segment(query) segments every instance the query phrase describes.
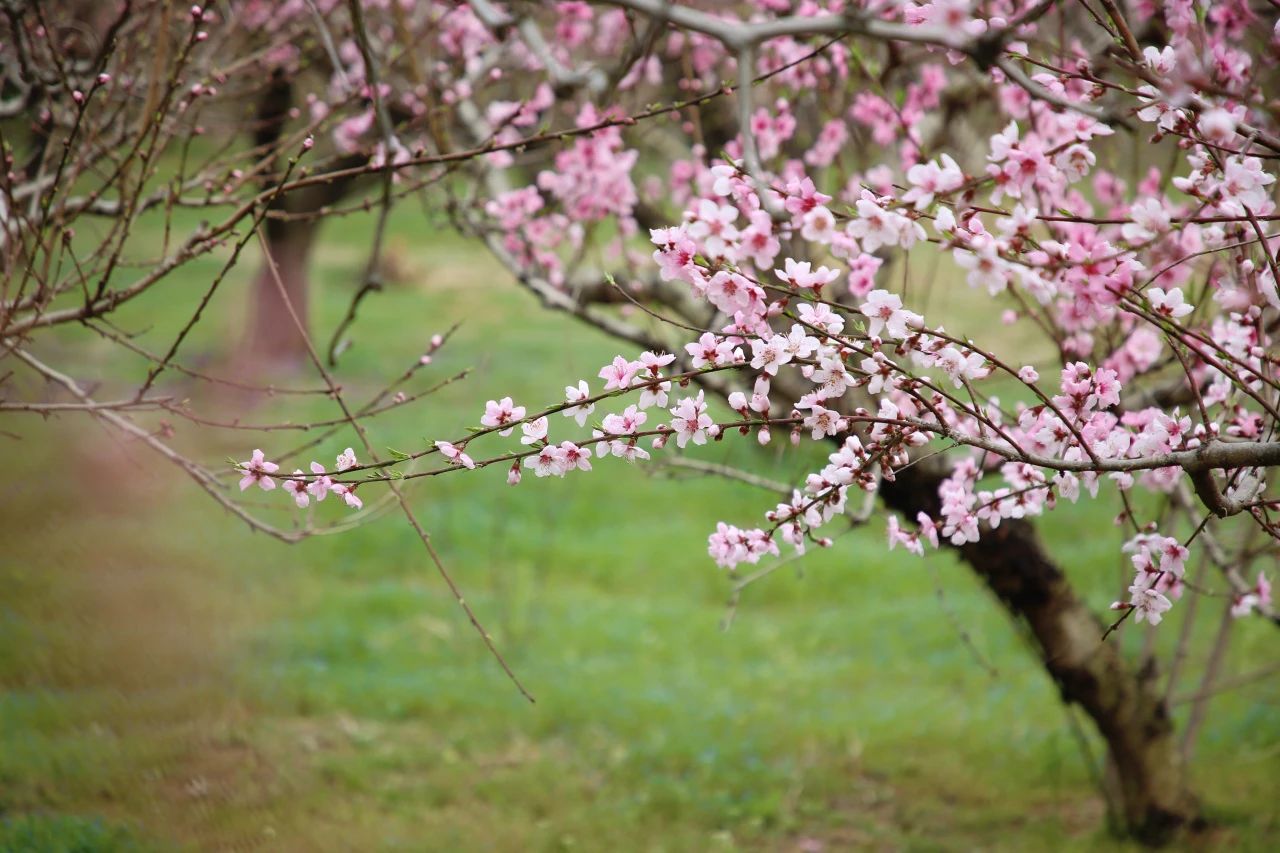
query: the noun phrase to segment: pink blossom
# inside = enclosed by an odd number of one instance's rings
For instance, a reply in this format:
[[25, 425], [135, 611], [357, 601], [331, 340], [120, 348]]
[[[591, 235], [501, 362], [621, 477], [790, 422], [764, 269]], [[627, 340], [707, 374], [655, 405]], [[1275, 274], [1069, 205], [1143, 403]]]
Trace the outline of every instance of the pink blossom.
[[[308, 506], [310, 502], [310, 496], [307, 490], [307, 483], [300, 479], [288, 479], [283, 481], [284, 489], [292, 494], [296, 503], [299, 508], [304, 508]], [[293, 471], [293, 476], [297, 477], [301, 477], [305, 476], [304, 472], [300, 469]]]
[[1129, 604], [1135, 611], [1134, 620], [1140, 623], [1146, 621], [1154, 626], [1162, 621], [1164, 613], [1171, 609], [1172, 603], [1165, 595], [1152, 587], [1146, 587], [1136, 584], [1129, 587], [1131, 598]]
[[528, 422], [521, 424], [521, 429], [523, 433], [521, 439], [521, 443], [527, 445], [532, 445], [546, 440], [549, 426], [548, 419], [544, 416]]
[[559, 448], [561, 455], [561, 463], [566, 471], [576, 469], [584, 471], [590, 471], [592, 467], [589, 461], [592, 455], [590, 447], [580, 447], [569, 441], [565, 441], [560, 444]]
[[838, 271], [820, 265], [815, 271], [809, 262], [797, 262], [787, 257], [784, 264], [785, 270], [774, 270], [775, 274], [783, 281], [799, 289], [820, 292], [823, 287], [836, 279], [840, 275]]
[[858, 309], [869, 321], [868, 335], [877, 336], [884, 330], [892, 338], [905, 338], [908, 333], [907, 323], [918, 324], [923, 321], [918, 315], [903, 309], [901, 299], [896, 295], [884, 290], [874, 290], [868, 294], [867, 299]]
[[263, 490], [268, 491], [274, 489], [276, 485], [274, 480], [268, 475], [274, 473], [278, 470], [278, 464], [266, 461], [262, 450], [254, 449], [251, 460], [240, 463], [239, 467], [244, 473], [239, 483], [239, 487], [242, 492], [255, 483]]
[[697, 342], [688, 344], [684, 347], [690, 356], [694, 368], [731, 364], [741, 359], [741, 353], [735, 349], [730, 341], [708, 332], [701, 335]]
[[461, 446], [456, 446], [450, 442], [442, 441], [436, 441], [435, 446], [445, 458], [449, 460], [451, 463], [461, 465], [469, 469], [476, 469], [476, 464], [463, 450]]
[[848, 285], [850, 294], [857, 298], [865, 296], [875, 287], [875, 277], [884, 260], [872, 254], [862, 254], [850, 261], [850, 267]]
[[363, 507], [363, 502], [356, 494], [356, 485], [347, 483], [335, 483], [332, 487], [332, 491], [343, 498], [348, 507], [358, 510]]
[[730, 205], [720, 205], [713, 201], [703, 199], [694, 210], [686, 213], [691, 221], [687, 231], [688, 236], [701, 245], [708, 256], [721, 256], [726, 254], [730, 242], [736, 241], [739, 235], [736, 227], [732, 224], [738, 217], [738, 210]]
[[[486, 404], [486, 411], [480, 422], [483, 426], [492, 428], [511, 424], [524, 418], [526, 410], [524, 406], [514, 406], [511, 397], [504, 397], [499, 401], [489, 400]], [[508, 426], [498, 432], [500, 436], [510, 436], [515, 426]]]
[[691, 440], [695, 444], [705, 444], [707, 439], [707, 431], [714, 423], [707, 413], [703, 392], [699, 391], [696, 397], [682, 398], [670, 411], [672, 418], [671, 425], [675, 432], [677, 446], [683, 449]]
[[1181, 289], [1176, 287], [1166, 291], [1157, 287], [1151, 287], [1146, 292], [1147, 298], [1155, 312], [1162, 316], [1174, 319], [1179, 319], [1193, 312], [1194, 306], [1185, 303]]
[[[590, 397], [589, 389], [585, 380], [580, 380], [577, 386], [565, 386], [566, 402], [578, 404], [564, 409], [562, 413], [565, 417], [573, 417], [577, 422], [579, 426], [585, 425], [585, 421], [595, 409], [595, 403], [581, 403]], [[534, 440], [540, 440], [546, 436], [545, 418], [542, 418], [543, 424], [542, 435]], [[526, 430], [524, 435], [527, 437], [531, 434]], [[522, 438], [522, 443], [532, 443]]]
[[546, 445], [537, 453], [525, 458], [525, 467], [532, 469], [537, 477], [556, 476], [563, 477], [567, 470], [567, 465], [564, 452], [561, 448], [554, 445]]
[[324, 466], [313, 460], [309, 466], [314, 478], [306, 487], [307, 491], [319, 502], [324, 500], [328, 493], [334, 487], [334, 482], [330, 476], [326, 475]]
[[958, 165], [950, 155], [944, 153], [939, 160], [913, 166], [908, 170], [907, 177], [913, 188], [901, 197], [904, 203], [914, 204], [916, 210], [925, 210], [932, 204], [935, 196], [952, 192], [964, 184], [964, 176]]
[[767, 341], [759, 339], [751, 341], [752, 357], [750, 364], [752, 368], [762, 371], [771, 376], [776, 375], [779, 368], [789, 362], [793, 356], [787, 351], [785, 338], [780, 335], [775, 335]]

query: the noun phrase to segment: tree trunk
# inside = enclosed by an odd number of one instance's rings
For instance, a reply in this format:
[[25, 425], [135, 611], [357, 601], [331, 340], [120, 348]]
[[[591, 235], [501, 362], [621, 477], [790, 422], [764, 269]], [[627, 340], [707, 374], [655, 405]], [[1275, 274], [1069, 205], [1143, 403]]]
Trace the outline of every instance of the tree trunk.
[[303, 329], [308, 328], [309, 286], [309, 260], [317, 229], [316, 220], [267, 220], [264, 228], [266, 249], [270, 256], [264, 259], [253, 283], [246, 354], [255, 367], [292, 367], [305, 363], [307, 356], [305, 339], [290, 311], [290, 306], [301, 321]]
[[[270, 206], [273, 214], [265, 220], [264, 235], [269, 258], [265, 258], [253, 282], [248, 330], [242, 351], [249, 361], [247, 368], [251, 373], [263, 368], [300, 366], [308, 361], [305, 338], [289, 309], [291, 304], [304, 330], [309, 329], [309, 262], [321, 218], [318, 213], [342, 199], [352, 188], [353, 178], [344, 177], [298, 191], [275, 196]], [[284, 152], [275, 151], [294, 105], [294, 82], [283, 69], [276, 69], [259, 100], [256, 119], [252, 127], [255, 145], [280, 157]], [[367, 157], [349, 154], [334, 165], [335, 170], [345, 170], [367, 162]], [[279, 164], [263, 180], [263, 189], [270, 189], [278, 178]], [[293, 214], [294, 218], [279, 218], [285, 214]]]
[[[1043, 664], [1065, 702], [1077, 704], [1087, 713], [1106, 743], [1126, 831], [1136, 840], [1153, 845], [1168, 843], [1183, 830], [1203, 826], [1198, 804], [1189, 786], [1166, 703], [1156, 684], [1154, 666], [1138, 671], [1128, 665], [1116, 640], [1102, 642], [1105, 625], [1075, 593], [1068, 578], [1044, 549], [1032, 523], [1011, 520], [984, 531], [980, 540], [957, 548], [959, 555], [996, 595], [1011, 616], [1026, 623], [1041, 654]], [[938, 519], [942, 503], [937, 490], [950, 470], [936, 462], [913, 464], [881, 484], [880, 495], [886, 505], [913, 520], [920, 511]], [[774, 391], [794, 401], [803, 390], [775, 379]], [[864, 406], [875, 409], [873, 401], [862, 400]]]
[[[1168, 709], [1155, 684], [1154, 672], [1136, 672], [1127, 665], [1116, 642], [1101, 642], [1104, 625], [1074, 592], [1068, 580], [1044, 550], [1030, 523], [1006, 520], [997, 529], [984, 531], [981, 539], [956, 550], [993, 591], [1011, 615], [1027, 624], [1042, 654], [1044, 666], [1059, 688], [1064, 701], [1078, 704], [1093, 721], [1106, 743], [1119, 791], [1127, 831], [1140, 842], [1155, 845], [1167, 843], [1184, 830], [1202, 824], [1196, 800], [1190, 790], [1181, 762]], [[888, 506], [912, 518], [921, 510], [936, 518], [941, 505], [937, 490], [943, 476], [919, 464], [898, 473], [895, 481], [882, 484], [881, 495]]]

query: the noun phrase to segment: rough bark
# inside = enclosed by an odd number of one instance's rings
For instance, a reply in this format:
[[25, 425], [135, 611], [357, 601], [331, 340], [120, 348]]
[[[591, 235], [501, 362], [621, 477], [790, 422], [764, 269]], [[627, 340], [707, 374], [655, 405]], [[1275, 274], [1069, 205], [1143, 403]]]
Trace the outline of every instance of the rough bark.
[[[310, 261], [321, 219], [317, 214], [341, 200], [352, 188], [353, 179], [345, 178], [274, 197], [263, 231], [266, 251], [270, 257], [265, 258], [253, 281], [247, 335], [243, 350], [250, 362], [249, 369], [300, 366], [308, 360], [305, 339], [288, 310], [291, 306], [307, 329], [310, 299]], [[253, 128], [255, 145], [268, 151], [279, 142], [294, 104], [294, 83], [283, 71], [277, 70], [260, 98]], [[353, 155], [339, 161], [334, 168], [341, 170], [366, 162], [364, 157]], [[272, 178], [264, 181], [264, 187], [272, 186]]]
[[[1026, 623], [1041, 653], [1046, 670], [1058, 686], [1064, 701], [1079, 705], [1093, 721], [1107, 745], [1128, 832], [1139, 841], [1154, 845], [1166, 844], [1183, 831], [1203, 823], [1182, 766], [1171, 719], [1152, 672], [1135, 671], [1125, 661], [1116, 642], [1102, 642], [1103, 624], [1074, 592], [1068, 579], [1044, 550], [1031, 524], [1012, 520], [984, 533], [981, 540], [956, 549], [964, 560], [980, 576], [1013, 617]], [[938, 488], [943, 475], [915, 465], [882, 486], [881, 496], [889, 507], [912, 517], [921, 510], [936, 517], [940, 506]]]
[[[269, 221], [264, 228], [266, 248], [271, 260], [264, 259], [252, 285], [251, 312], [247, 345], [248, 356], [260, 366], [288, 366], [302, 364], [308, 356], [305, 341], [289, 311], [290, 305], [307, 328], [309, 303], [309, 261], [316, 234], [316, 224], [312, 221]], [[280, 294], [281, 284], [289, 302]]]

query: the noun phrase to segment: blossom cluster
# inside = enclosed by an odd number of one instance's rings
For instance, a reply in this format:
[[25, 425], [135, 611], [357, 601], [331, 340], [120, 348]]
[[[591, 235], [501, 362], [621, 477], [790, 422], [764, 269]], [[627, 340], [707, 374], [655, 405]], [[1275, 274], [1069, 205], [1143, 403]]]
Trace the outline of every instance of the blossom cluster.
[[[627, 14], [578, 2], [555, 3], [549, 42], [517, 37], [501, 9], [461, 4], [438, 13], [436, 43], [465, 73], [438, 68], [447, 102], [481, 107], [463, 116], [484, 156], [482, 204], [463, 218], [543, 300], [587, 317], [594, 307], [578, 301], [598, 263], [618, 269], [629, 298], [681, 314], [638, 359], [620, 353], [599, 371], [599, 391], [579, 380], [560, 402], [537, 413], [506, 398], [490, 401], [471, 436], [432, 444], [450, 469], [508, 465], [508, 481], [586, 472], [607, 456], [642, 462], [664, 448], [687, 449], [737, 432], [769, 445], [776, 433], [825, 445], [828, 459], [754, 528], [722, 523], [709, 538], [709, 555], [725, 569], [832, 540], [825, 527], [848, 512], [849, 488], [872, 493], [906, 467], [944, 453], [950, 467], [937, 492], [937, 510], [888, 521], [888, 545], [922, 555], [927, 547], [971, 545], [996, 529], [1084, 499], [1119, 498], [1136, 573], [1122, 608], [1155, 625], [1182, 593], [1185, 560], [1201, 529], [1195, 512], [1250, 521], [1271, 540], [1280, 537], [1267, 455], [1280, 427], [1275, 331], [1278, 318], [1275, 168], [1280, 147], [1253, 38], [1276, 44], [1247, 3], [1143, 3], [1167, 43], [1099, 53], [1082, 37], [1063, 38], [1040, 22], [1044, 7], [1013, 1], [936, 0], [846, 12], [911, 34], [904, 57], [872, 61], [841, 42], [815, 40], [830, 4], [757, 0], [736, 23], [729, 8], [710, 16], [692, 8], [614, 75], [591, 75], [619, 53]], [[695, 107], [721, 96], [733, 70], [759, 84], [736, 90], [741, 125], [724, 136], [700, 113], [646, 101], [676, 74]], [[940, 302], [976, 304], [1040, 345], [1023, 357], [986, 323], [932, 308]], [[568, 127], [534, 169], [522, 169], [522, 142], [538, 142], [542, 123]], [[993, 122], [965, 118], [976, 145], [959, 145], [942, 130], [981, 98]], [[1250, 589], [1234, 584], [1239, 613], [1271, 606], [1262, 578]], [[519, 446], [485, 457], [470, 444], [490, 432], [508, 438], [519, 429]], [[787, 24], [741, 53], [744, 29], [787, 17]], [[1134, 132], [1160, 147], [1160, 161], [1130, 163]], [[655, 171], [643, 156], [647, 132], [675, 152]], [[273, 470], [257, 453], [244, 477], [266, 488]], [[370, 114], [349, 118], [346, 137], [375, 133]], [[556, 413], [577, 423], [578, 434], [550, 436]], [[672, 133], [638, 129], [636, 116], [661, 117]], [[718, 422], [708, 392], [722, 396], [732, 415]], [[910, 276], [934, 263], [938, 285]], [[290, 492], [309, 494], [314, 481], [288, 480]], [[888, 156], [863, 163], [863, 148]]]

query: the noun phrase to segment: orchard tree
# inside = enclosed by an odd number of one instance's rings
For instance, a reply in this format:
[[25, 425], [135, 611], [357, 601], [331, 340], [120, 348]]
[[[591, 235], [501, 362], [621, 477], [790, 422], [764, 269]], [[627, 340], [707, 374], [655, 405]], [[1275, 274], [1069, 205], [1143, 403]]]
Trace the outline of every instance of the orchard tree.
[[[1106, 792], [1128, 834], [1161, 844], [1202, 821], [1186, 765], [1238, 620], [1276, 621], [1266, 570], [1280, 552], [1274, 470], [1280, 463], [1276, 178], [1280, 149], [1277, 6], [1268, 2], [1182, 0], [1081, 3], [1021, 0], [666, 2], [414, 2], [410, 0], [227, 0], [186, 9], [162, 2], [5, 2], [0, 302], [0, 412], [93, 416], [151, 446], [252, 527], [291, 542], [347, 521], [317, 522], [312, 503], [398, 505], [497, 661], [522, 686], [446, 571], [405, 494], [414, 478], [468, 473], [535, 489], [524, 477], [604, 475], [623, 462], [686, 466], [780, 492], [755, 519], [727, 519], [709, 534], [707, 551], [737, 590], [854, 524], [884, 525], [889, 549], [954, 551], [1028, 631], [1063, 699], [1086, 712], [1107, 747]], [[421, 378], [445, 336], [365, 402], [349, 401], [335, 371], [358, 326], [359, 304], [380, 286], [387, 215], [404, 199], [425, 211], [424, 228], [452, 227], [490, 253], [547, 306], [617, 338], [619, 355], [590, 377], [566, 376], [564, 400], [518, 400], [505, 388], [454, 435], [382, 459], [369, 421], [460, 377]], [[1092, 500], [1120, 507], [1126, 577], [1110, 612], [1095, 613], [1071, 579], [1071, 556], [1047, 552], [1034, 519]], [[376, 220], [368, 261], [337, 330], [307, 325], [307, 261], [325, 220], [365, 214]], [[277, 442], [279, 425], [221, 421], [164, 391], [173, 375], [250, 394], [323, 394], [337, 412], [301, 447]], [[184, 365], [182, 346], [249, 243], [263, 249], [242, 359], [229, 377]], [[220, 269], [189, 295], [189, 316], [162, 352], [145, 348], [111, 320], [125, 304], [176, 285], [195, 260], [212, 258]], [[682, 456], [688, 446], [722, 440], [821, 446], [827, 462], [794, 484]], [[142, 362], [138, 382], [105, 395], [44, 354], [56, 329], [107, 342]], [[173, 420], [186, 432], [227, 428], [265, 431], [230, 472], [175, 449]], [[1122, 655], [1116, 631], [1154, 631], [1176, 611], [1186, 610], [1169, 661]], [[1208, 649], [1183, 732], [1169, 713], [1190, 649]], [[301, 363], [321, 380], [309, 389], [260, 384], [263, 361]], [[139, 257], [129, 237], [148, 216], [164, 221], [164, 245]], [[1222, 612], [1211, 639], [1194, 632], [1196, 606]], [[249, 489], [284, 493], [277, 511], [243, 498]], [[984, 318], [929, 305], [980, 305]], [[190, 209], [206, 219], [183, 233]]]

